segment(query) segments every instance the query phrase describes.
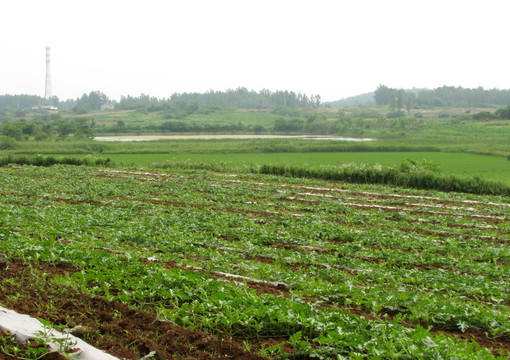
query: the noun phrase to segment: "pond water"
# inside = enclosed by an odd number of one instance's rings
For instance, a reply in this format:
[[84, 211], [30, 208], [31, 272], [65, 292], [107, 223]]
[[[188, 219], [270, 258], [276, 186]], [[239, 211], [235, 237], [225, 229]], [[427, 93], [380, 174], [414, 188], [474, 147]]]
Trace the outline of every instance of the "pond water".
[[196, 135], [138, 135], [116, 136], [94, 137], [94, 140], [99, 141], [110, 141], [129, 142], [140, 141], [163, 140], [193, 140], [202, 139], [206, 140], [213, 139], [298, 139], [321, 140], [354, 141], [372, 141], [375, 139], [367, 138], [353, 138], [329, 136], [324, 136], [304, 135], [300, 136], [286, 135], [255, 135], [217, 134], [211, 134], [207, 135], [203, 134], [198, 134]]

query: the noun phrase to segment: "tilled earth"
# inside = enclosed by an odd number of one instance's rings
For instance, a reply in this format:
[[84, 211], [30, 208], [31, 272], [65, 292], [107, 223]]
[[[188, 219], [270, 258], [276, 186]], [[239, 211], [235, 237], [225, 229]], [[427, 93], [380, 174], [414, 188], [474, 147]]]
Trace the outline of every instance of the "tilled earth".
[[[265, 357], [247, 351], [242, 341], [237, 342], [226, 338], [218, 338], [202, 332], [185, 329], [157, 319], [156, 315], [145, 311], [135, 310], [120, 303], [110, 301], [97, 297], [92, 297], [70, 288], [62, 288], [49, 283], [48, 278], [57, 275], [69, 274], [77, 270], [73, 269], [36, 265], [30, 266], [21, 262], [2, 262], [0, 266], [0, 302], [6, 307], [21, 313], [47, 320], [56, 325], [61, 325], [66, 328], [73, 328], [80, 325], [79, 330], [72, 333], [94, 346], [112, 355], [126, 359], [139, 359], [152, 351], [156, 352], [154, 359], [217, 359], [221, 358], [238, 359], [265, 359]], [[0, 359], [17, 359], [4, 353], [0, 350]], [[42, 277], [37, 274], [49, 274]]]
[[[276, 344], [278, 339], [265, 339], [251, 342], [248, 347], [246, 341], [217, 337], [198, 331], [191, 330], [158, 320], [156, 314], [133, 309], [125, 305], [98, 297], [92, 297], [67, 287], [63, 288], [50, 283], [48, 279], [57, 275], [69, 275], [77, 270], [73, 268], [68, 268], [29, 264], [21, 262], [0, 262], [0, 301], [4, 306], [21, 313], [44, 319], [66, 328], [78, 328], [72, 334], [106, 352], [122, 359], [139, 359], [154, 350], [156, 359], [218, 359], [222, 358], [237, 359], [267, 359], [247, 350]], [[510, 342], [506, 338], [497, 340], [488, 338], [484, 335], [472, 331], [464, 333], [440, 331], [446, 334], [466, 340], [476, 340], [481, 346], [493, 349], [494, 355], [498, 355], [500, 350], [510, 351]], [[286, 292], [263, 284], [250, 284], [253, 288], [263, 293], [276, 293], [281, 294]], [[0, 360], [8, 360], [21, 359], [2, 352], [0, 340]], [[41, 358], [47, 360], [66, 358], [53, 353]], [[285, 345], [284, 350], [292, 354], [293, 349]], [[362, 313], [363, 316], [370, 317], [370, 313]]]

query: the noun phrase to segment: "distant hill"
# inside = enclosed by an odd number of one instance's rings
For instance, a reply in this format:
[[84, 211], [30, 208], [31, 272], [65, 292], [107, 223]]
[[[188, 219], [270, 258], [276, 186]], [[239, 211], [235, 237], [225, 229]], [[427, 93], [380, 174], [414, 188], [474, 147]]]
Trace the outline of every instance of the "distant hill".
[[[381, 91], [385, 91], [387, 96], [382, 96], [387, 101], [377, 105], [387, 105], [391, 103], [391, 99], [396, 99], [402, 89], [404, 92], [404, 97], [414, 92], [415, 97], [412, 101], [415, 107], [459, 107], [463, 108], [472, 107], [481, 107], [510, 105], [510, 89], [484, 89], [483, 87], [473, 88], [468, 88], [449, 86], [444, 86], [433, 89], [420, 88], [404, 89], [391, 88], [381, 85], [375, 91], [330, 102], [323, 103], [324, 106], [329, 106], [335, 108], [365, 106], [376, 105], [375, 94], [382, 95]], [[380, 101], [383, 98], [379, 97]]]
[[326, 106], [329, 105], [330, 107], [337, 108], [342, 108], [347, 106], [352, 107], [371, 105], [375, 105], [375, 101], [374, 98], [375, 92], [366, 93], [342, 99], [335, 101], [322, 103]]
[[[374, 92], [370, 92], [342, 99], [335, 101], [322, 103], [326, 106], [329, 105], [330, 107], [337, 108], [342, 108], [347, 106], [350, 107], [365, 106], [376, 105], [375, 98], [375, 90]], [[424, 88], [413, 88], [411, 89], [403, 90], [407, 93], [414, 93], [417, 97], [419, 93], [429, 91], [428, 89]]]

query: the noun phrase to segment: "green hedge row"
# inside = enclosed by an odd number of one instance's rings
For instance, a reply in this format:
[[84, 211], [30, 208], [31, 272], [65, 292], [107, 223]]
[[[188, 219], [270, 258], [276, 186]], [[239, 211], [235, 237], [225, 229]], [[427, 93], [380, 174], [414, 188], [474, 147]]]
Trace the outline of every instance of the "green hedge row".
[[102, 158], [70, 157], [66, 157], [58, 158], [51, 156], [14, 156], [10, 155], [0, 159], [0, 166], [4, 166], [14, 164], [21, 165], [44, 166], [46, 167], [58, 164], [62, 164], [80, 166], [111, 166], [113, 163], [110, 158]]
[[403, 170], [400, 168], [384, 168], [377, 165], [352, 164], [340, 167], [307, 168], [303, 167], [276, 165], [263, 165], [258, 170], [259, 173], [293, 177], [312, 178], [330, 180], [337, 180], [355, 183], [382, 184], [412, 188], [459, 192], [486, 195], [497, 195], [510, 196], [510, 186], [503, 183], [483, 179], [479, 177], [465, 178], [452, 175], [442, 175], [429, 170], [420, 168]]

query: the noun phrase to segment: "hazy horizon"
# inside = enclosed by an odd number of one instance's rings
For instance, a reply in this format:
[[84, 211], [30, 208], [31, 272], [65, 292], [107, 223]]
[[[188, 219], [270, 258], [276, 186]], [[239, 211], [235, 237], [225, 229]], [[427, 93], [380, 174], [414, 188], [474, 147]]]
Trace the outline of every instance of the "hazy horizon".
[[219, 91], [241, 87], [256, 91], [267, 89], [271, 91], [284, 90], [320, 96], [325, 103], [374, 91], [380, 83], [393, 88], [437, 88], [445, 85], [465, 88], [508, 89], [510, 85], [506, 72], [509, 55], [506, 49], [506, 17], [510, 4], [504, 1], [410, 1], [395, 0], [380, 2], [375, 0], [353, 1], [318, 0], [314, 1], [247, 1], [221, 0], [214, 2], [195, 0], [183, 2], [153, 0], [147, 1], [76, 1], [50, 0], [43, 2], [32, 0], [7, 1], [3, 8], [4, 18], [0, 25], [4, 55], [0, 59], [0, 94], [27, 94], [44, 96], [45, 72], [45, 47], [51, 47], [52, 93], [60, 99], [74, 99], [92, 91], [101, 91], [115, 101], [123, 95], [138, 96], [142, 93], [159, 98], [168, 98], [172, 93]]

